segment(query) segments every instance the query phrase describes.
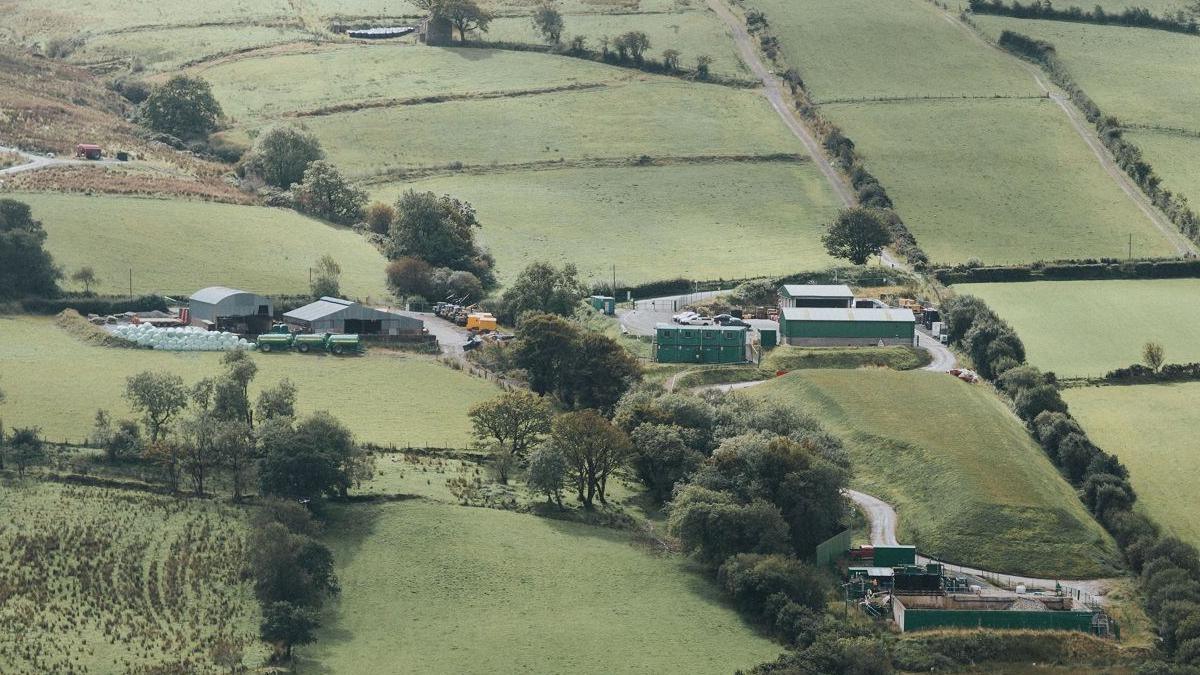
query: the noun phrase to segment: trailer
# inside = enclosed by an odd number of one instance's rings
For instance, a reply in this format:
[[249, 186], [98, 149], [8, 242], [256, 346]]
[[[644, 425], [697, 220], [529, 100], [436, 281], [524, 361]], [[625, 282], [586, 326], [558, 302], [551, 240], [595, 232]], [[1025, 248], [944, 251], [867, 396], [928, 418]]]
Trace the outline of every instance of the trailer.
[[289, 333], [273, 333], [261, 334], [256, 339], [256, 344], [257, 348], [260, 352], [267, 353], [274, 351], [285, 351], [292, 348], [294, 341], [293, 336]]
[[257, 336], [256, 344], [259, 350], [265, 353], [294, 349], [302, 353], [308, 353], [316, 351], [332, 353], [337, 355], [352, 354], [361, 354], [365, 352], [365, 347], [361, 337], [356, 334], [296, 334], [271, 332]]

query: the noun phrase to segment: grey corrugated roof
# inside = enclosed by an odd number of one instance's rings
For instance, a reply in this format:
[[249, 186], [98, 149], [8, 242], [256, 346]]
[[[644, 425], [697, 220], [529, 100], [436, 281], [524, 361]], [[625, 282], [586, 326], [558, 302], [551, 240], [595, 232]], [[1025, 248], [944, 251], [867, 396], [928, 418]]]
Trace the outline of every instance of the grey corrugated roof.
[[853, 298], [853, 293], [849, 287], [845, 285], [817, 285], [795, 284], [787, 284], [783, 286], [783, 293], [789, 297], [822, 298]]
[[353, 304], [351, 301], [325, 296], [319, 300], [286, 313], [282, 316], [286, 318], [302, 321], [315, 321], [340, 311]]
[[915, 323], [915, 317], [912, 311], [908, 309], [892, 308], [883, 309], [869, 308], [782, 308], [782, 316], [783, 320], [804, 321], [847, 321], [870, 322], [900, 322]]
[[231, 296], [248, 292], [236, 289], [220, 286], [214, 286], [201, 289], [190, 296], [190, 300], [202, 302], [210, 304], [217, 304], [222, 300]]

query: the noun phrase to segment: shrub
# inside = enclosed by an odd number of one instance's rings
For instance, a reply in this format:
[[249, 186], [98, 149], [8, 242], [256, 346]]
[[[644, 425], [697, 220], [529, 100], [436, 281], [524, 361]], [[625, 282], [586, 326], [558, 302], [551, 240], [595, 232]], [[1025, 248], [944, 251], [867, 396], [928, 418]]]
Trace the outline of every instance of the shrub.
[[767, 606], [769, 597], [780, 594], [789, 601], [810, 609], [820, 611], [825, 607], [828, 584], [817, 570], [796, 558], [783, 555], [739, 554], [728, 559], [719, 569], [718, 578], [725, 590], [730, 593], [737, 605], [745, 611], [759, 611]]
[[243, 167], [244, 171], [261, 177], [267, 184], [284, 189], [288, 188], [304, 179], [306, 171], [313, 162], [324, 158], [324, 153], [317, 138], [310, 133], [290, 125], [279, 125], [271, 128], [256, 139], [252, 150]]

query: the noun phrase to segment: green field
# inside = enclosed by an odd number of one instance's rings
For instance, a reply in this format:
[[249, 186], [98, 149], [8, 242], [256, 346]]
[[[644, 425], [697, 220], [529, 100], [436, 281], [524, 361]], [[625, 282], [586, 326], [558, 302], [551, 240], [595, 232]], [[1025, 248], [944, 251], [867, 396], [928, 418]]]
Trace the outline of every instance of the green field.
[[1053, 44], [1059, 57], [1079, 84], [1106, 114], [1115, 115], [1122, 123], [1185, 129], [1200, 131], [1196, 110], [1200, 103], [1200, 91], [1196, 74], [1200, 69], [1200, 40], [1195, 36], [1157, 30], [1056, 21], [1038, 21], [981, 15], [974, 20], [985, 33], [995, 38], [1005, 29], [1021, 33]]
[[[213, 85], [213, 92], [227, 115], [244, 124], [293, 112], [314, 110], [334, 105], [393, 99], [410, 99], [439, 95], [461, 95], [558, 87], [582, 83], [614, 82], [632, 77], [631, 71], [588, 61], [535, 53], [469, 48], [437, 48], [408, 44], [345, 44], [261, 52], [191, 69]], [[422, 130], [401, 126], [392, 131], [406, 137], [421, 134]]]
[[55, 261], [70, 273], [88, 264], [94, 268], [100, 281], [99, 291], [118, 294], [128, 292], [131, 267], [134, 294], [155, 292], [190, 293], [205, 286], [220, 285], [273, 294], [308, 293], [309, 270], [323, 254], [330, 254], [342, 267], [341, 288], [344, 296], [385, 301], [389, 298], [384, 277], [385, 258], [362, 237], [350, 230], [321, 223], [290, 210], [193, 201], [129, 197], [72, 195], [43, 193], [5, 195], [28, 203], [48, 233], [47, 246]]
[[1159, 341], [1164, 347], [1167, 361], [1174, 363], [1200, 361], [1200, 309], [1194, 300], [1200, 292], [1200, 279], [1172, 279], [1166, 280], [1063, 281], [955, 285], [957, 293], [975, 295], [986, 301], [997, 314], [1014, 327], [1025, 344], [1029, 361], [1043, 369], [1053, 371], [1062, 376], [1100, 376], [1112, 369], [1140, 362], [1142, 346], [1147, 340]]
[[1190, 488], [1200, 477], [1200, 450], [1195, 441], [1195, 429], [1200, 420], [1196, 405], [1200, 391], [1200, 383], [1072, 388], [1062, 392], [1073, 414], [1086, 430], [1092, 440], [1102, 448], [1117, 455], [1130, 471], [1130, 479], [1137, 494], [1139, 507], [1169, 531], [1195, 545], [1200, 545], [1200, 494]]
[[[703, 54], [712, 57], [711, 71], [718, 74], [749, 78], [749, 73], [737, 54], [736, 48], [723, 23], [716, 15], [708, 11], [689, 11], [666, 14], [585, 14], [564, 16], [564, 42], [576, 36], [584, 36], [589, 49], [600, 49], [602, 37], [613, 38], [628, 31], [637, 30], [646, 33], [651, 45], [647, 53], [653, 59], [661, 59], [661, 52], [669, 48], [681, 51], [680, 66], [693, 69], [696, 57]], [[494, 20], [482, 39], [489, 40], [534, 43], [542, 43], [542, 38], [528, 17], [513, 17]]]
[[454, 162], [478, 165], [657, 156], [742, 155], [800, 151], [801, 147], [759, 93], [656, 77], [649, 77], [596, 89], [512, 98], [455, 101], [436, 104], [371, 109], [305, 119], [305, 125], [319, 137], [331, 160], [351, 174], [364, 175], [386, 168], [443, 167]]
[[390, 203], [405, 189], [451, 194], [469, 200], [479, 211], [483, 226], [478, 238], [495, 254], [502, 279], [512, 279], [530, 259], [577, 263], [585, 280], [611, 279], [613, 263], [619, 279], [632, 283], [677, 276], [705, 279], [732, 278], [823, 268], [833, 263], [818, 242], [824, 225], [836, 215], [837, 201], [813, 163], [731, 163], [648, 167], [577, 169], [450, 176], [382, 186], [372, 196]]
[[1112, 540], [1084, 509], [1075, 494], [1006, 406], [984, 385], [970, 385], [942, 373], [878, 370], [810, 370], [793, 373], [752, 389], [752, 395], [788, 400], [844, 437], [856, 472], [851, 485], [895, 505], [899, 515], [899, 540], [918, 546], [923, 553], [953, 562], [1001, 572], [1079, 578], [1111, 575], [1119, 559]]
[[377, 506], [334, 508], [326, 540], [335, 552], [342, 589], [340, 602], [319, 634], [317, 643], [299, 652], [300, 673], [350, 672], [493, 673], [535, 672], [608, 673], [727, 673], [775, 658], [782, 648], [757, 634], [723, 602], [717, 589], [676, 556], [654, 556], [630, 545], [628, 533], [495, 510], [467, 508], [421, 501], [411, 501]]
[[974, 257], [991, 264], [1087, 257], [1126, 256], [1129, 234], [1133, 235], [1135, 256], [1173, 256], [1175, 249], [1152, 223], [1117, 186], [1053, 101], [1043, 100], [954, 101], [824, 105], [825, 114], [844, 127], [897, 204], [907, 224], [932, 260], [945, 263], [965, 261]]
[[285, 26], [240, 26], [235, 29], [225, 26], [166, 28], [151, 30], [102, 34], [89, 39], [82, 47], [71, 54], [71, 60], [80, 63], [92, 63], [133, 56], [150, 72], [174, 70], [191, 61], [249, 47], [262, 47], [312, 38], [312, 34], [295, 27]]
[[243, 663], [252, 667], [263, 664], [268, 650], [258, 641], [259, 607], [241, 565], [245, 557], [246, 525], [241, 511], [219, 503], [89, 487], [30, 482], [4, 484], [0, 491], [0, 587], [5, 589], [0, 621], [0, 671], [7, 673], [85, 673], [172, 672], [207, 673], [230, 672], [217, 666], [212, 650], [221, 641], [242, 652]]
[[[12, 0], [6, 3], [6, 26], [1, 28], [20, 38], [73, 35], [88, 32], [93, 33], [137, 26], [168, 26], [191, 25], [209, 22], [236, 23], [264, 22], [294, 17], [294, 12], [288, 0], [207, 0], [200, 2], [185, 0]], [[233, 26], [230, 30], [236, 30], [241, 26]]]
[[[463, 446], [470, 440], [470, 425], [465, 413], [472, 404], [498, 395], [499, 390], [483, 380], [446, 367], [431, 357], [395, 353], [377, 349], [358, 359], [290, 353], [254, 355], [259, 371], [251, 396], [287, 377], [298, 387], [300, 413], [326, 409], [352, 429], [360, 441], [406, 446]], [[67, 439], [78, 442], [90, 433], [94, 414], [98, 408], [109, 409], [117, 418], [131, 415], [122, 395], [126, 377], [147, 369], [179, 374], [188, 384], [220, 372], [220, 353], [183, 353], [103, 347], [84, 344], [55, 326], [51, 319], [0, 318], [0, 384], [8, 398], [0, 410], [5, 426], [39, 425], [51, 441]]]
[[1156, 174], [1160, 176], [1166, 189], [1180, 193], [1188, 197], [1194, 210], [1200, 202], [1200, 134], [1196, 135], [1153, 131], [1128, 131], [1124, 136], [1142, 150], [1144, 159], [1153, 167]]
[[[970, 34], [944, 19], [939, 10], [926, 0], [803, 0], [751, 0], [748, 5], [765, 13], [773, 33], [779, 38], [785, 61], [799, 70], [806, 84], [818, 101], [851, 98], [950, 96], [1037, 96], [1040, 92], [1033, 79], [1016, 61], [979, 44]], [[848, 134], [857, 141], [853, 128]]]

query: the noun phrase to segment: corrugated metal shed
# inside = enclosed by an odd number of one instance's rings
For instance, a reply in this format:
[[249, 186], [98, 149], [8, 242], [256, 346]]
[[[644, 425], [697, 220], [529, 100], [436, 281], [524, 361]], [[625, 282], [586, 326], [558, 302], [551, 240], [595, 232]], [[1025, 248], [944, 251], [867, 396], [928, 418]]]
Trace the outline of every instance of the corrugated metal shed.
[[215, 286], [201, 289], [189, 297], [189, 307], [191, 318], [195, 320], [216, 321], [218, 317], [272, 316], [273, 305], [271, 300], [263, 295], [221, 286]]
[[787, 284], [782, 286], [781, 293], [787, 297], [796, 298], [853, 298], [853, 293], [847, 285], [821, 285]]
[[423, 322], [418, 319], [394, 313], [367, 307], [353, 301], [325, 296], [314, 302], [283, 314], [285, 320], [313, 333], [350, 333], [372, 335], [396, 335], [414, 333], [420, 333], [423, 329]]
[[822, 308], [799, 307], [782, 309], [780, 324], [782, 337], [787, 344], [813, 346], [870, 345], [915, 345], [915, 317], [911, 310], [891, 308], [886, 309]]
[[879, 309], [875, 308], [817, 308], [800, 307], [796, 308], [783, 308], [782, 313], [782, 319], [793, 321], [835, 321], [888, 322], [915, 322], [915, 316], [911, 310], [896, 308]]

